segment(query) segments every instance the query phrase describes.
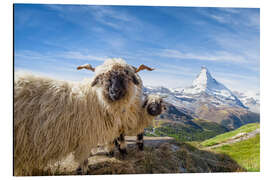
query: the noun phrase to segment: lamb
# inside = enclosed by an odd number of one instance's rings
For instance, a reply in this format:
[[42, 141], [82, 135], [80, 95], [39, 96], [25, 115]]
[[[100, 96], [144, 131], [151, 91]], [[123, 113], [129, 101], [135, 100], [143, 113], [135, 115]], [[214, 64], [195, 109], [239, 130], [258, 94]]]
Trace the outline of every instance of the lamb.
[[142, 65], [138, 68], [128, 65], [123, 59], [110, 59], [94, 69], [91, 65], [80, 66], [76, 69], [88, 69], [96, 73], [92, 80], [87, 79], [79, 83], [74, 83], [56, 80], [44, 77], [40, 77], [29, 74], [18, 75], [15, 77], [14, 90], [14, 173], [16, 176], [27, 175], [33, 175], [46, 167], [48, 163], [53, 163], [73, 153], [75, 160], [79, 163], [83, 173], [87, 173], [87, 158], [91, 149], [97, 145], [112, 141], [119, 136], [119, 130], [123, 125], [121, 119], [125, 119], [127, 115], [126, 111], [132, 104], [135, 100], [137, 95], [139, 82], [136, 73], [143, 69], [154, 70], [146, 66]]

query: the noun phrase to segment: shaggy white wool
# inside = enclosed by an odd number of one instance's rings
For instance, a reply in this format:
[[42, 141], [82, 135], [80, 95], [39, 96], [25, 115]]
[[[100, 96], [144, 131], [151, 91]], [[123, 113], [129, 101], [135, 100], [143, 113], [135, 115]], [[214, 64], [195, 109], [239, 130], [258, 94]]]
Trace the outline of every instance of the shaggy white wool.
[[[55, 162], [73, 152], [75, 159], [82, 166], [93, 148], [98, 144], [104, 144], [111, 141], [119, 136], [119, 131], [128, 118], [129, 112], [128, 110], [135, 100], [140, 101], [140, 91], [137, 86], [129, 82], [127, 94], [124, 98], [116, 102], [111, 103], [104, 100], [103, 90], [101, 85], [92, 87], [91, 84], [93, 80], [85, 80], [80, 83], [75, 83], [64, 81], [60, 81], [45, 77], [18, 73], [15, 78], [14, 91], [14, 171], [15, 175], [33, 175], [44, 168], [49, 163]], [[132, 73], [135, 72], [134, 68], [125, 63], [122, 59], [113, 59], [104, 62], [104, 64], [96, 68], [95, 76], [93, 79], [101, 73], [106, 73], [113, 69], [114, 65], [123, 67]]]
[[113, 59], [109, 59], [105, 61], [102, 65], [95, 68], [95, 72], [96, 74], [100, 74], [108, 72], [112, 67], [112, 66], [117, 65], [123, 66], [124, 67], [128, 69], [126, 70], [132, 71], [132, 69], [123, 59], [119, 58], [111, 58]]

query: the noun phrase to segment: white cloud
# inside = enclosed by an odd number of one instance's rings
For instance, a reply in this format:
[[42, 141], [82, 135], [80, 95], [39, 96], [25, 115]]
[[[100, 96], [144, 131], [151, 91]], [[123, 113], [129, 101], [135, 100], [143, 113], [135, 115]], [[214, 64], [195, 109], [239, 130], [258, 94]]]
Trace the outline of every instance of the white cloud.
[[122, 11], [116, 11], [111, 8], [102, 6], [86, 6], [85, 8], [94, 16], [96, 20], [103, 24], [111, 27], [116, 29], [120, 29], [122, 28], [120, 24], [122, 22], [127, 22], [136, 21], [136, 19], [132, 16]]
[[162, 49], [158, 54], [159, 56], [172, 58], [183, 59], [190, 59], [206, 61], [219, 61], [228, 62], [241, 63], [245, 63], [245, 59], [244, 57], [237, 54], [232, 53], [224, 51], [217, 51], [200, 53], [192, 52], [185, 52], [185, 53], [178, 50], [172, 49]]
[[181, 78], [183, 77], [168, 74], [160, 73], [146, 73], [144, 74], [140, 74], [141, 78], [142, 78], [143, 82], [144, 85], [155, 86], [161, 86], [169, 88], [184, 87], [189, 86], [192, 82], [192, 78]]
[[50, 67], [51, 71], [50, 72], [46, 71], [36, 70], [25, 68], [15, 68], [15, 76], [21, 73], [34, 74], [38, 76], [43, 76], [59, 80], [74, 81], [80, 81], [86, 78], [91, 78], [93, 75], [93, 73], [89, 71], [76, 71], [65, 67], [61, 67], [57, 66], [58, 67]]
[[222, 23], [228, 23], [228, 19], [226, 17], [219, 15], [209, 14], [208, 16], [212, 18], [213, 19], [214, 19], [219, 22]]
[[57, 57], [62, 57], [70, 59], [75, 59], [89, 61], [93, 60], [98, 61], [104, 61], [109, 58], [105, 57], [95, 56], [88, 54], [83, 54], [82, 52], [74, 51], [69, 51], [69, 52], [56, 54]]
[[219, 8], [220, 11], [222, 11], [230, 13], [237, 14], [241, 12], [239, 8]]
[[253, 82], [257, 80], [255, 80], [251, 78], [249, 79], [244, 80], [242, 79], [237, 79], [222, 77], [217, 77], [216, 79], [220, 82], [222, 83], [231, 90], [234, 91], [244, 92], [248, 90], [248, 91], [257, 92], [258, 92], [260, 88], [259, 86], [260, 85]]
[[232, 52], [243, 59], [244, 60], [238, 63], [243, 66], [245, 66], [244, 67], [253, 71], [259, 71], [260, 59], [260, 42], [259, 35], [250, 35], [246, 34], [241, 36], [239, 35], [234, 35], [230, 34], [230, 35], [226, 34], [220, 35], [212, 34], [211, 37], [217, 44], [218, 46], [228, 52]]
[[250, 11], [250, 9], [238, 8], [232, 9], [234, 8], [218, 8], [218, 11], [210, 13], [211, 12], [204, 12], [203, 14], [208, 17], [213, 19], [220, 23], [229, 24], [231, 28], [236, 28], [236, 29], [242, 26], [246, 26], [250, 28], [255, 28], [253, 29], [259, 30], [260, 20], [259, 13], [258, 13], [254, 11]]
[[253, 75], [255, 76], [248, 75], [244, 75], [232, 73], [217, 72], [214, 76], [215, 76], [216, 80], [217, 80], [222, 83], [226, 86], [233, 91], [235, 90], [238, 91], [243, 92], [248, 90], [251, 91], [255, 92], [259, 91], [260, 87], [260, 79], [259, 75]]
[[23, 51], [15, 52], [15, 60], [16, 62], [17, 58], [22, 58], [26, 60], [28, 59], [31, 60], [53, 61], [59, 61], [59, 63], [61, 59], [70, 59], [88, 61], [104, 61], [109, 58], [108, 57], [100, 56], [96, 56], [88, 53], [77, 51], [56, 52], [52, 52], [42, 53], [34, 51], [25, 50]]

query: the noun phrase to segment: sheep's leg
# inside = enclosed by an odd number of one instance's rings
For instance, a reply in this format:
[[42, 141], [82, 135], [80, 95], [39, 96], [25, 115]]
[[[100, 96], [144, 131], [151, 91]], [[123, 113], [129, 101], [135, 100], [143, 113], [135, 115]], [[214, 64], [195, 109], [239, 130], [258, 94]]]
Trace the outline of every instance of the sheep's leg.
[[82, 175], [86, 175], [87, 174], [88, 166], [88, 159], [84, 159], [86, 160], [82, 161], [76, 171], [78, 173], [76, 174]]
[[[115, 141], [115, 145], [118, 149], [122, 158], [124, 158], [126, 154], [127, 155], [128, 153], [127, 152], [125, 138], [124, 132], [123, 134], [122, 132], [118, 138], [118, 141]], [[118, 142], [119, 140], [119, 144]]]
[[109, 143], [107, 147], [108, 147], [107, 152], [108, 150], [107, 156], [110, 157], [114, 157], [114, 146], [117, 146], [115, 144], [115, 140], [117, 144], [118, 143], [116, 138], [113, 142]]
[[137, 135], [137, 143], [136, 141], [138, 149], [142, 151], [143, 151], [144, 147], [144, 143], [143, 138], [144, 135], [143, 134], [145, 133], [141, 133]]
[[[88, 170], [88, 162], [89, 152], [86, 151], [82, 149], [80, 150], [76, 150], [74, 154], [75, 161], [79, 162], [79, 166], [76, 171], [77, 171], [77, 174], [84, 175], [86, 175]], [[90, 155], [91, 157], [91, 152]]]

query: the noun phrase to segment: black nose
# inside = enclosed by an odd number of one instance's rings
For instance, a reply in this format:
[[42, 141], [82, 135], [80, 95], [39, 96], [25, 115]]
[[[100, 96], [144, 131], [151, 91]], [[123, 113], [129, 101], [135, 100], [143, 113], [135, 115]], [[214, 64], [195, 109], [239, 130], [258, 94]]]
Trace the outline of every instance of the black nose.
[[159, 103], [152, 103], [148, 105], [147, 110], [148, 113], [153, 116], [157, 116], [157, 115], [161, 114], [162, 110], [161, 104]]
[[112, 101], [113, 99], [113, 101], [121, 99], [122, 96], [123, 98], [123, 93], [121, 89], [119, 88], [109, 88], [109, 95]]
[[121, 75], [112, 75], [110, 81], [109, 92], [109, 96], [112, 101], [115, 101], [120, 99], [125, 96], [126, 92], [125, 81], [123, 76]]

